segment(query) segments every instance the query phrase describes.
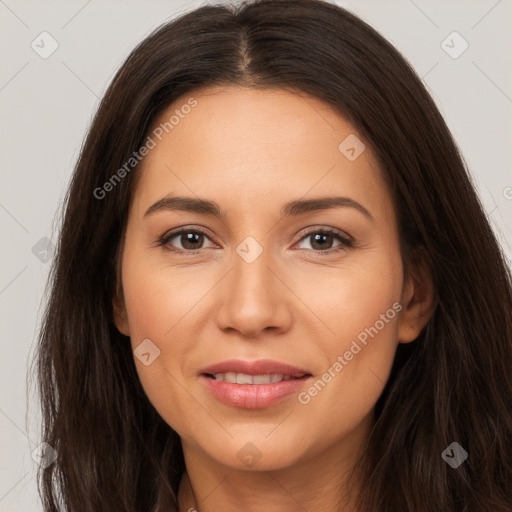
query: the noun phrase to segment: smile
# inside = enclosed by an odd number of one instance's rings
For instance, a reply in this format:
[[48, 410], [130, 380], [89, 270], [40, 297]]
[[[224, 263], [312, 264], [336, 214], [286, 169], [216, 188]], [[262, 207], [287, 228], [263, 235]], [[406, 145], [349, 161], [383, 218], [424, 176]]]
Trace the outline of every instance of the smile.
[[202, 369], [200, 373], [200, 379], [211, 397], [223, 403], [234, 407], [246, 409], [260, 409], [274, 405], [288, 397], [301, 391], [312, 377], [311, 373], [303, 369], [287, 364], [269, 360], [248, 361], [238, 360], [231, 360], [215, 364]]

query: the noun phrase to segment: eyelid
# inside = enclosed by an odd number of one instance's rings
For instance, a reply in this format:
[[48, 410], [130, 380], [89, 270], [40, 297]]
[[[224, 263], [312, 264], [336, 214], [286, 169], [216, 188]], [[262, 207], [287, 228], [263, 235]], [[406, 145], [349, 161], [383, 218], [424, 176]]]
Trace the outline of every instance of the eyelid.
[[300, 236], [299, 242], [306, 237], [313, 234], [318, 232], [327, 233], [339, 236], [347, 241], [353, 242], [354, 241], [353, 237], [346, 232], [338, 228], [328, 226], [324, 226], [315, 224], [315, 225], [305, 227], [299, 232]]

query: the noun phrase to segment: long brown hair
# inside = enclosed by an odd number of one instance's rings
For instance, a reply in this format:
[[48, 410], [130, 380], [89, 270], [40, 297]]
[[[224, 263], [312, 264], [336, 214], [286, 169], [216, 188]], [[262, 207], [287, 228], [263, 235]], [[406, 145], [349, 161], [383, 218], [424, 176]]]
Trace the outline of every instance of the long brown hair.
[[[379, 159], [396, 207], [405, 269], [418, 264], [428, 265], [434, 280], [437, 305], [432, 318], [415, 342], [398, 347], [391, 376], [375, 408], [375, 427], [359, 464], [363, 487], [358, 503], [363, 512], [512, 511], [512, 308], [511, 275], [468, 174], [464, 161], [443, 119], [418, 76], [399, 52], [370, 26], [344, 8], [318, 0], [263, 0], [231, 6], [203, 6], [163, 25], [136, 47], [117, 73], [100, 104], [81, 151], [65, 201], [62, 228], [49, 281], [49, 294], [35, 358], [43, 421], [42, 439], [58, 453], [54, 464], [39, 469], [39, 488], [45, 511], [132, 511], [177, 510], [177, 490], [185, 467], [179, 436], [159, 415], [146, 396], [137, 375], [130, 343], [113, 325], [112, 299], [116, 288], [116, 267], [137, 171], [137, 165], [100, 198], [98, 192], [142, 145], [157, 115], [178, 98], [201, 87], [224, 84], [303, 91], [329, 103], [370, 141]], [[469, 455], [457, 469], [449, 466], [440, 455], [453, 442], [458, 442]]]

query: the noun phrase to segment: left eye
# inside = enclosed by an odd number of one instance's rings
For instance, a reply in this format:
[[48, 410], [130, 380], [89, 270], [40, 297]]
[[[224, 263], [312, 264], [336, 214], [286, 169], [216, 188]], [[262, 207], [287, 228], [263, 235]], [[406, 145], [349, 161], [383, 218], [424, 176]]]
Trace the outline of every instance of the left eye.
[[[309, 239], [312, 240], [312, 250], [319, 252], [335, 252], [352, 246], [352, 242], [346, 237], [335, 231], [325, 229], [316, 231], [310, 232], [301, 239], [301, 242]], [[337, 240], [340, 242], [338, 246], [332, 247], [333, 240]], [[318, 248], [314, 248], [315, 244]]]

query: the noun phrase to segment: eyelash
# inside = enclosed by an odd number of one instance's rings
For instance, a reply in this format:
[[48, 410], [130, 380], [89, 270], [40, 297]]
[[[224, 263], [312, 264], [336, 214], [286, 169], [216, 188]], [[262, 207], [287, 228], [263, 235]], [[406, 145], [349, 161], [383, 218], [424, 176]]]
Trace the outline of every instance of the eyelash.
[[[323, 228], [308, 232], [298, 241], [300, 242], [316, 234], [329, 234], [341, 242], [339, 246], [324, 251], [311, 249], [299, 249], [309, 252], [313, 252], [317, 254], [326, 254], [331, 255], [348, 249], [354, 247], [354, 241], [340, 233], [343, 233], [333, 228]], [[178, 236], [187, 233], [201, 234], [210, 239], [207, 233], [200, 229], [196, 228], [192, 229], [183, 228], [179, 230], [168, 234], [164, 234], [158, 241], [158, 246], [162, 246], [167, 250], [178, 253], [194, 256], [207, 249], [189, 250], [183, 250], [168, 245], [169, 241]]]

